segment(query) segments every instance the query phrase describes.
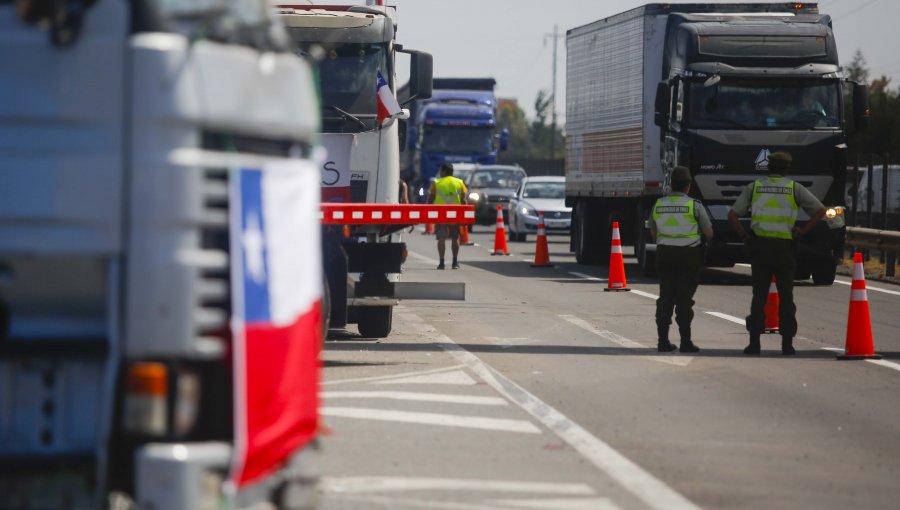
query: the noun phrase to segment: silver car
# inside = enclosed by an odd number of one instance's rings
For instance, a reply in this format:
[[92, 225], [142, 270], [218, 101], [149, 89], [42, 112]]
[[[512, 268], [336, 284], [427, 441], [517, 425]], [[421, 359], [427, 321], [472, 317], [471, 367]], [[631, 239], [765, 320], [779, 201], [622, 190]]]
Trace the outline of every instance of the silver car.
[[560, 176], [535, 176], [524, 179], [509, 204], [508, 208], [510, 240], [522, 242], [526, 240], [528, 234], [536, 234], [539, 220], [539, 213], [543, 213], [546, 233], [570, 233], [572, 208], [565, 206], [565, 178]]

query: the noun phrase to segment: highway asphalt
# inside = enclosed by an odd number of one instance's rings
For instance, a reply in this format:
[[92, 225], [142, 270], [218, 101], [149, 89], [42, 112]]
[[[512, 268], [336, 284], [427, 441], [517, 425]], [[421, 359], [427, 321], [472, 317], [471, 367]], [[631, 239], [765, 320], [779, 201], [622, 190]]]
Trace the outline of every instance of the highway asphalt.
[[603, 292], [608, 268], [575, 264], [566, 237], [550, 237], [551, 268], [533, 268], [534, 242], [510, 243], [511, 256], [490, 256], [494, 235], [484, 229], [472, 236], [477, 245], [462, 248], [461, 269], [438, 271], [434, 239], [416, 232], [405, 236], [410, 252], [403, 280], [466, 282], [465, 302], [405, 301], [395, 310], [394, 332], [383, 340], [361, 339], [353, 326], [333, 333], [325, 345], [322, 405], [326, 459], [321, 495], [323, 509], [441, 509], [464, 510], [535, 509], [560, 510], [654, 508], [898, 508], [900, 488], [900, 287], [871, 281], [868, 291], [876, 349], [883, 361], [837, 361], [834, 355], [844, 347], [850, 290], [848, 277], [827, 288], [800, 282], [796, 288], [799, 328], [796, 357], [781, 356], [778, 335], [764, 336], [762, 357], [742, 355], [748, 337], [742, 324], [750, 303], [749, 267], [705, 271], [695, 299], [694, 341], [703, 349], [696, 355], [657, 353], [654, 317], [656, 281], [640, 275], [632, 259], [625, 257], [630, 292]]

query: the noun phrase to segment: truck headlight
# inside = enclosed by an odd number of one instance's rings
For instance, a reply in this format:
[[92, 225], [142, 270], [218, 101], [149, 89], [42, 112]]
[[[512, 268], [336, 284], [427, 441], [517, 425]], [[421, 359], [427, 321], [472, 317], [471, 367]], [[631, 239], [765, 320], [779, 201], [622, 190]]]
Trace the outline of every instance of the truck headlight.
[[843, 215], [844, 212], [843, 207], [838, 206], [836, 207], [828, 208], [826, 211], [826, 217], [829, 219], [833, 219], [838, 216]]

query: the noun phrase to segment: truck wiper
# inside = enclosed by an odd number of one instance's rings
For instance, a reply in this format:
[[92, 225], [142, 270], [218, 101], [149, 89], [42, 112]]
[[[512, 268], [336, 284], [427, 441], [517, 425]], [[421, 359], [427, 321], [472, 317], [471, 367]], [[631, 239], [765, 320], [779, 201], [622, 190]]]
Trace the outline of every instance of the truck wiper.
[[355, 123], [362, 129], [365, 130], [369, 128], [361, 119], [350, 113], [336, 106], [332, 105], [323, 105], [322, 108], [331, 110], [336, 112], [341, 115], [342, 118], [353, 121]]

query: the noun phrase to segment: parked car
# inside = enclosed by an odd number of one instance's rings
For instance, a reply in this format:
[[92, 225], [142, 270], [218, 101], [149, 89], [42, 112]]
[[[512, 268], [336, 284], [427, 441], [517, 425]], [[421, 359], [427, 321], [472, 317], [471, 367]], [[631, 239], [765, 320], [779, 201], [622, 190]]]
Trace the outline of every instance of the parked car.
[[504, 221], [508, 221], [507, 206], [521, 183], [527, 176], [525, 170], [518, 166], [508, 165], [474, 165], [473, 169], [464, 181], [469, 191], [468, 198], [469, 204], [475, 205], [476, 223], [483, 225], [490, 225], [496, 222], [496, 210], [498, 205], [502, 206]]
[[547, 233], [570, 233], [572, 208], [565, 205], [565, 177], [559, 176], [538, 176], [525, 178], [508, 205], [509, 227], [511, 241], [525, 241], [528, 234], [536, 234], [539, 221], [539, 213], [543, 213], [544, 217], [545, 229]]

